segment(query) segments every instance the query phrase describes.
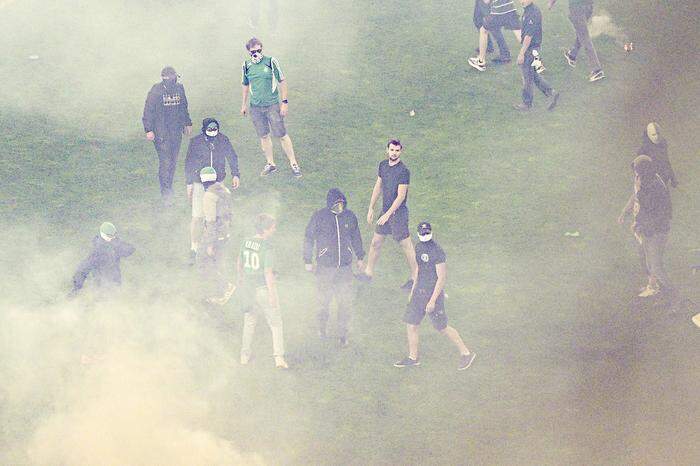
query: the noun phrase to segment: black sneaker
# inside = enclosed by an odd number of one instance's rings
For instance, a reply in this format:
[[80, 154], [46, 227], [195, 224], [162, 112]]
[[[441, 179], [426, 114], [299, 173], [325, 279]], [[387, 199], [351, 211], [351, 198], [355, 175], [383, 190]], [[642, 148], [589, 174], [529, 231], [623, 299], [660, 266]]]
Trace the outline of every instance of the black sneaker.
[[519, 103], [521, 104], [514, 104], [513, 107], [516, 110], [522, 112], [528, 112], [531, 110], [531, 106], [528, 105], [524, 103]]
[[604, 72], [602, 70], [598, 70], [591, 73], [589, 77], [589, 82], [595, 82], [601, 80], [605, 78]]
[[460, 363], [457, 370], [462, 371], [468, 369], [471, 365], [475, 358], [475, 352], [474, 354], [473, 352], [466, 355], [462, 355], [460, 359]]
[[413, 279], [409, 279], [403, 284], [402, 284], [400, 288], [403, 290], [410, 291], [412, 288], [414, 283]]
[[507, 56], [500, 56], [493, 59], [492, 58], [492, 63], [499, 65], [504, 64], [510, 63], [511, 61], [511, 57]]
[[555, 90], [550, 97], [550, 100], [547, 108], [548, 108], [549, 111], [553, 110], [556, 106], [558, 102], [560, 96], [559, 92]]
[[301, 178], [303, 176], [299, 166], [296, 164], [291, 165], [292, 174], [297, 178]]
[[576, 67], [576, 58], [572, 57], [570, 53], [570, 50], [566, 50], [564, 54], [565, 58], [566, 59], [569, 66], [573, 68]]
[[267, 176], [272, 173], [273, 173], [277, 170], [276, 166], [272, 164], [266, 163], [263, 169], [260, 174], [260, 176]]
[[409, 367], [419, 366], [421, 361], [412, 359], [409, 357], [407, 357], [402, 360], [395, 362], [393, 365], [400, 368]]

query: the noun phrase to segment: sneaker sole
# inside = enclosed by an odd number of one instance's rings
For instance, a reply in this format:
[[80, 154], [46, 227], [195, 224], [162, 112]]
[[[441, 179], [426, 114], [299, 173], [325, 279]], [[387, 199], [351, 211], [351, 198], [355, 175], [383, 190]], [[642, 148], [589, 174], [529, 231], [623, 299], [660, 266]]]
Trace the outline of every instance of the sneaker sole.
[[398, 368], [415, 367], [420, 366], [421, 363], [419, 361], [414, 364], [408, 365], [403, 365], [395, 363], [393, 366]]
[[599, 75], [601, 76], [589, 78], [589, 82], [591, 82], [591, 83], [599, 81], [605, 79], [605, 75]]
[[486, 66], [484, 64], [483, 66], [481, 65], [475, 64], [470, 61], [468, 61], [468, 64], [475, 69], [483, 72], [486, 68]]
[[473, 356], [470, 361], [469, 364], [463, 367], [459, 367], [458, 370], [458, 371], [462, 371], [468, 369], [473, 363], [476, 357], [476, 355], [475, 353], [471, 353]]

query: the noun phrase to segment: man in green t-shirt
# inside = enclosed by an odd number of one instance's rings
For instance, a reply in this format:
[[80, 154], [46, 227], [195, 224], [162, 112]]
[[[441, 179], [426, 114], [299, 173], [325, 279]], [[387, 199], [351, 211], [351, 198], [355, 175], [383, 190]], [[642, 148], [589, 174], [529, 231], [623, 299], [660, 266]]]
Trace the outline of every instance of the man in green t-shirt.
[[279, 302], [273, 268], [273, 252], [267, 241], [276, 231], [276, 223], [274, 218], [266, 214], [261, 214], [256, 218], [255, 225], [256, 235], [244, 241], [240, 248], [237, 265], [238, 275], [237, 293], [244, 316], [244, 324], [240, 360], [243, 365], [248, 364], [251, 356], [251, 348], [253, 336], [259, 315], [263, 313], [271, 330], [273, 342], [273, 353], [276, 367], [285, 369], [289, 368], [284, 358], [283, 324], [279, 307]]
[[287, 83], [278, 61], [273, 57], [264, 55], [261, 40], [252, 37], [246, 44], [246, 48], [250, 56], [242, 65], [242, 100], [241, 113], [244, 117], [249, 113], [259, 138], [266, 160], [266, 164], [260, 176], [266, 176], [274, 172], [277, 168], [274, 161], [271, 135], [280, 139], [280, 143], [289, 161], [294, 176], [300, 178], [302, 174], [296, 159], [291, 139], [287, 133], [284, 120], [288, 112]]

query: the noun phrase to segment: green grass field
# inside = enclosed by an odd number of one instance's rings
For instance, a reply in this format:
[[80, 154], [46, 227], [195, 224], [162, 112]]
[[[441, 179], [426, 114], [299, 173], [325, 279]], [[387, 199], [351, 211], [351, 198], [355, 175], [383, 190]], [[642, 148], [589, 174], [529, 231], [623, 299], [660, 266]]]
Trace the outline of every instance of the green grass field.
[[[604, 9], [637, 50], [626, 55], [618, 38], [602, 35], [594, 40], [609, 78], [589, 85], [585, 57], [572, 71], [560, 55], [573, 37], [565, 1], [544, 14], [546, 79], [563, 94], [558, 109], [547, 113], [541, 93], [527, 116], [509, 110], [520, 97], [520, 73], [514, 64], [477, 73], [465, 63], [476, 43], [471, 1], [281, 2], [279, 30], [258, 32], [268, 52], [279, 58], [290, 83], [290, 115], [287, 122], [305, 177], [297, 182], [285, 168], [267, 180], [257, 177], [263, 161], [250, 120], [240, 117], [239, 69], [249, 35], [245, 2], [213, 1], [209, 11], [195, 2], [69, 1], [60, 6], [33, 0], [0, 3], [0, 28], [8, 33], [0, 45], [0, 131], [0, 213], [3, 291], [0, 297], [0, 464], [221, 464], [253, 461], [253, 455], [268, 464], [660, 464], [696, 465], [700, 456], [700, 368], [697, 362], [699, 335], [687, 308], [674, 314], [632, 299], [642, 282], [632, 235], [614, 222], [631, 189], [630, 165], [647, 121], [659, 121], [682, 189], [673, 193], [674, 220], [665, 263], [682, 293], [698, 302], [698, 277], [689, 274], [688, 251], [699, 246], [698, 137], [700, 100], [697, 8], [690, 2], [596, 1], [596, 15]], [[236, 193], [235, 238], [251, 233], [251, 217], [264, 209], [280, 220], [275, 242], [290, 372], [275, 371], [270, 357], [270, 331], [260, 322], [255, 343], [256, 359], [245, 369], [238, 364], [242, 317], [235, 309], [213, 310], [200, 305], [196, 273], [187, 268], [188, 218], [181, 158], [176, 175], [177, 206], [171, 213], [159, 210], [155, 150], [143, 138], [140, 118], [146, 93], [166, 63], [176, 67], [186, 87], [196, 132], [203, 117], [216, 116], [239, 154], [243, 187]], [[362, 221], [387, 138], [400, 137], [412, 176], [409, 197], [412, 229], [419, 220], [430, 220], [448, 256], [447, 313], [477, 358], [470, 370], [457, 373], [457, 352], [425, 322], [421, 334], [421, 368], [399, 370], [390, 365], [405, 354], [404, 296], [397, 286], [406, 279], [406, 268], [397, 244], [386, 242], [373, 285], [358, 287], [350, 348], [342, 350], [316, 338], [314, 280], [302, 270], [301, 251], [304, 227], [313, 210], [324, 206], [326, 189], [339, 186]], [[138, 251], [122, 265], [126, 283], [114, 303], [63, 299], [73, 272], [101, 221], [111, 219]], [[80, 355], [90, 350], [107, 354], [103, 362], [81, 366]], [[365, 247], [372, 230], [364, 223]], [[506, 36], [515, 56], [515, 38]]]

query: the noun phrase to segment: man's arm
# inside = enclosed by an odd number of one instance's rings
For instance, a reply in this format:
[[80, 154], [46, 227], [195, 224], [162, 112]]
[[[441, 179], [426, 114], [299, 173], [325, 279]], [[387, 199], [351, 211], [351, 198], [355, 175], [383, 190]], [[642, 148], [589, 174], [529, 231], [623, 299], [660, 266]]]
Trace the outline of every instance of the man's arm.
[[238, 157], [229, 139], [226, 137], [226, 155], [231, 170], [232, 178], [232, 185], [233, 189], [238, 189], [240, 180], [240, 175], [238, 163]]
[[184, 116], [184, 131], [183, 131], [186, 135], [190, 135], [192, 132], [192, 123], [191, 118], [189, 114], [188, 107], [188, 103], [185, 91], [183, 86], [181, 84], [182, 98], [182, 102], [180, 106]]
[[269, 297], [269, 303], [272, 308], [275, 309], [279, 308], [279, 301], [277, 291], [276, 283], [276, 279], [272, 268], [265, 268], [264, 271], [265, 279]]
[[117, 238], [116, 241], [115, 248], [119, 257], [123, 258], [131, 256], [135, 251], [135, 247], [131, 244], [127, 242]]
[[243, 84], [242, 87], [242, 101], [240, 113], [244, 116], [247, 115], [248, 111], [248, 103], [250, 91], [250, 85], [248, 84]]
[[524, 64], [524, 60], [525, 54], [531, 44], [532, 36], [528, 35], [524, 35], [522, 39], [522, 45], [517, 59], [517, 63], [520, 65]]
[[402, 204], [406, 198], [407, 194], [408, 187], [407, 183], [398, 185], [397, 196], [395, 200], [386, 212], [379, 218], [377, 223], [381, 225], [385, 224], [389, 219], [398, 209]]
[[288, 104], [284, 102], [287, 100], [288, 94], [288, 90], [287, 81], [286, 80], [279, 82], [280, 104], [280, 115], [284, 117], [288, 112]]
[[435, 287], [432, 295], [426, 307], [426, 312], [433, 312], [438, 298], [443, 291], [447, 276], [447, 271], [446, 264], [447, 263], [444, 262], [436, 264], [437, 279]]
[[151, 89], [148, 94], [144, 105], [144, 109], [142, 119], [144, 130], [146, 134], [147, 139], [154, 140], [155, 136], [154, 134], [155, 128], [155, 117], [157, 102], [157, 95], [153, 91], [153, 89]]
[[368, 224], [373, 224], [374, 212], [374, 207], [381, 193], [382, 189], [382, 182], [381, 177], [377, 177], [377, 179], [373, 188], [369, 205], [367, 217]]
[[79, 264], [78, 268], [73, 277], [73, 286], [72, 293], [74, 293], [81, 289], [90, 272], [94, 269], [97, 263], [97, 253], [93, 250], [88, 257]]
[[551, 9], [555, 4], [557, 0], [549, 0], [548, 3], [548, 8]]
[[188, 199], [191, 203], [192, 199], [193, 184], [197, 175], [195, 165], [195, 150], [194, 148], [197, 137], [190, 140], [185, 160], [185, 173]]
[[313, 214], [306, 228], [305, 233], [303, 251], [303, 258], [305, 265], [307, 271], [313, 271], [313, 251], [315, 240], [316, 213]]
[[623, 224], [626, 216], [631, 213], [634, 205], [635, 195], [634, 191], [630, 196], [628, 200], [620, 214], [618, 218], [618, 223]]

